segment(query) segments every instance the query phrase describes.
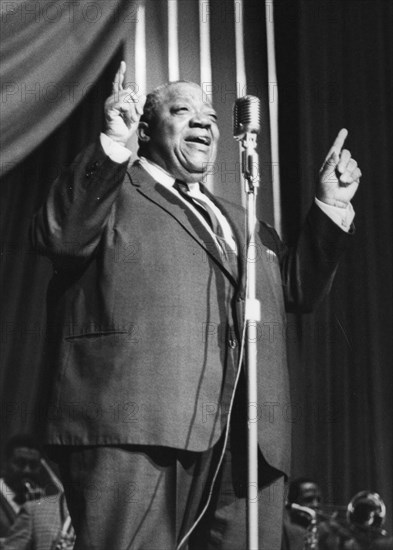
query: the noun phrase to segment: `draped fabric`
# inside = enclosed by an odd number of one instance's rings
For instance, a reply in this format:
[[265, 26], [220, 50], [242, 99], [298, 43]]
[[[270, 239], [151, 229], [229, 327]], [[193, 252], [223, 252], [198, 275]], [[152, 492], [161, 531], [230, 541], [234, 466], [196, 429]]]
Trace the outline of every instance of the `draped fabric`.
[[3, 2], [1, 18], [1, 129], [2, 173], [9, 171], [49, 135], [75, 108], [88, 93], [105, 65], [126, 35], [132, 32], [137, 12], [134, 3], [127, 0], [97, 0], [93, 2], [71, 2], [64, 0], [54, 2], [20, 0], [16, 2]]
[[287, 419], [293, 423], [293, 474], [310, 476], [320, 483], [327, 503], [345, 505], [356, 492], [366, 488], [379, 492], [387, 505], [388, 529], [392, 529], [392, 394], [392, 149], [392, 43], [393, 3], [382, 0], [321, 0], [317, 2], [277, 0], [276, 5], [276, 34], [278, 77], [280, 96], [280, 143], [283, 216], [287, 239], [291, 242], [312, 199], [318, 169], [339, 129], [345, 126], [350, 132], [345, 145], [358, 161], [363, 174], [359, 190], [354, 199], [356, 233], [351, 248], [342, 260], [330, 295], [314, 315], [290, 319], [288, 337], [290, 349], [293, 404]]

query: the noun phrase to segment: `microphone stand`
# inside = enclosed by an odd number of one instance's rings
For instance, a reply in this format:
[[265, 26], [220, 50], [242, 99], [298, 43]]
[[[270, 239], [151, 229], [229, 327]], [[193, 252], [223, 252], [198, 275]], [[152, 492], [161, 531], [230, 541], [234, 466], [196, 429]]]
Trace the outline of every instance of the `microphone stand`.
[[[256, 198], [259, 185], [259, 161], [256, 149], [256, 133], [246, 132], [241, 140], [242, 146], [242, 169], [247, 197], [246, 210], [247, 214], [246, 279], [245, 320], [246, 326], [246, 359], [248, 422], [248, 482], [247, 505], [247, 522], [248, 550], [258, 550], [258, 434], [257, 356], [257, 324], [260, 320], [260, 302], [256, 298], [256, 255], [249, 257], [250, 246], [255, 246], [256, 216]], [[251, 410], [255, 410], [255, 418], [252, 418]]]

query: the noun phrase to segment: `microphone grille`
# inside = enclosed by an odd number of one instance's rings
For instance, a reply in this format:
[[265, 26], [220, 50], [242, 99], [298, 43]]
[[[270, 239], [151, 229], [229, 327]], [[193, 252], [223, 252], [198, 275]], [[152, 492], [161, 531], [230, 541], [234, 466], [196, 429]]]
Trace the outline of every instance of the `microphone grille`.
[[261, 129], [261, 120], [260, 101], [258, 97], [249, 95], [247, 95], [241, 98], [238, 98], [235, 102], [233, 114], [234, 130], [234, 138], [242, 138], [245, 133], [259, 133]]

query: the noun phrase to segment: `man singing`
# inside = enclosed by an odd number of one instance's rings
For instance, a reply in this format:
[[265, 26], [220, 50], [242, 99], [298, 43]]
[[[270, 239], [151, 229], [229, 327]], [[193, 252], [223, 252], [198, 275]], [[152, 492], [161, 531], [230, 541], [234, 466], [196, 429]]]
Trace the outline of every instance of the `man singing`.
[[[47, 441], [58, 461], [77, 538], [75, 550], [171, 550], [176, 548], [237, 550], [246, 549], [246, 408], [243, 373], [239, 360], [242, 336], [246, 252], [243, 233], [244, 215], [241, 207], [211, 195], [200, 182], [215, 159], [219, 135], [215, 110], [196, 83], [177, 82], [158, 87], [145, 100], [123, 88], [125, 66], [123, 61], [115, 77], [112, 94], [105, 103], [106, 129], [97, 142], [88, 147], [54, 183], [45, 202], [33, 220], [32, 237], [36, 249], [51, 258], [55, 269], [48, 293], [52, 349], [50, 359], [54, 374]], [[362, 174], [348, 151], [342, 149], [347, 132], [342, 129], [332, 147], [320, 172], [316, 199], [309, 212], [296, 247], [290, 251], [280, 241], [275, 231], [262, 222], [258, 229], [257, 294], [262, 310], [261, 326], [285, 326], [285, 310], [310, 311], [329, 290], [339, 257], [349, 242], [353, 212], [350, 203]], [[260, 547], [266, 550], [280, 550], [284, 476], [289, 472], [290, 446], [289, 424], [279, 412], [272, 422], [262, 416], [259, 425], [259, 523]], [[285, 330], [281, 330], [274, 339], [262, 335], [258, 340], [259, 404], [277, 403], [288, 391]], [[127, 144], [132, 133], [138, 132], [139, 158], [130, 166]]]

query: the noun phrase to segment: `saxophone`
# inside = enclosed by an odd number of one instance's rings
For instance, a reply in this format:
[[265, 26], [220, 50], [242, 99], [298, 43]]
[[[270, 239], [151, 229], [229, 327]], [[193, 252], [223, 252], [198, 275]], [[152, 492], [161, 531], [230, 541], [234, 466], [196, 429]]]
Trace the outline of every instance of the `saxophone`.
[[319, 547], [318, 542], [317, 512], [313, 509], [305, 506], [300, 505], [296, 503], [291, 503], [290, 508], [295, 511], [302, 513], [306, 517], [308, 521], [308, 525], [305, 533], [303, 550], [318, 550]]

